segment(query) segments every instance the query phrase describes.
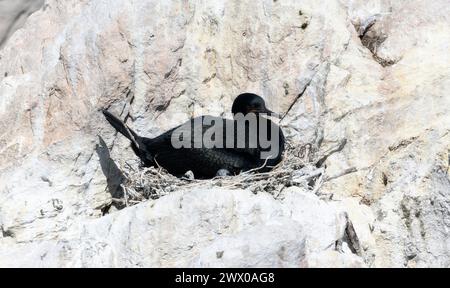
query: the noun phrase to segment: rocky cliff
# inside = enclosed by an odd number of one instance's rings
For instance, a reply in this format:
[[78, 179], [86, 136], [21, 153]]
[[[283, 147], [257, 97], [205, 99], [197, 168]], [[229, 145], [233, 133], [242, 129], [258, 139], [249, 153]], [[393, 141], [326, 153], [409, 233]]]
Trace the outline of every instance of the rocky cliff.
[[7, 40], [17, 29], [21, 28], [24, 23], [30, 14], [31, 14], [42, 7], [44, 3], [44, 0], [0, 0], [0, 48], [5, 44]]
[[[184, 266], [207, 267], [227, 266], [312, 267], [409, 267], [450, 266], [450, 98], [447, 94], [450, 87], [450, 7], [447, 0], [379, 1], [342, 0], [188, 1], [103, 1], [47, 0], [43, 8], [30, 16], [24, 26], [12, 35], [0, 53], [0, 266], [54, 266], [163, 267]], [[272, 109], [284, 115], [281, 122], [291, 142], [314, 145], [323, 154], [334, 151], [323, 164], [322, 186], [313, 188], [281, 187], [278, 195], [241, 189], [199, 187], [174, 191], [165, 196], [128, 207], [115, 208], [113, 200], [121, 195], [122, 167], [135, 158], [125, 138], [115, 134], [98, 110], [106, 107], [126, 120], [140, 134], [151, 137], [193, 116], [204, 114], [228, 116], [233, 98], [244, 90], [261, 94]]]

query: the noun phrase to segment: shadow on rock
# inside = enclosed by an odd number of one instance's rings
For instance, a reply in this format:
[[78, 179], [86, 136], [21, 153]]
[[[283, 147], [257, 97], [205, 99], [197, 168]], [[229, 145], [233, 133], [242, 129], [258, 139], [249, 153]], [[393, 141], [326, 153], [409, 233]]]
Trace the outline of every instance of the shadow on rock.
[[[107, 188], [113, 199], [122, 199], [124, 196], [124, 192], [121, 186], [125, 179], [125, 177], [122, 172], [111, 157], [110, 152], [105, 142], [101, 136], [97, 136], [99, 137], [99, 144], [96, 145], [96, 152], [98, 155], [103, 174], [105, 175], [107, 182]], [[117, 209], [121, 209], [125, 207], [124, 204], [118, 203], [113, 201], [112, 205]], [[110, 206], [104, 208], [104, 214], [108, 213]]]

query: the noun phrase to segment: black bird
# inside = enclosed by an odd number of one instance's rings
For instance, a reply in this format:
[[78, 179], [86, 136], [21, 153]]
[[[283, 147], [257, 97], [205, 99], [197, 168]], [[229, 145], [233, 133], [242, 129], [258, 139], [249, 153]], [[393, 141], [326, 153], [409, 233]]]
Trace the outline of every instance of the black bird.
[[[264, 100], [260, 96], [250, 93], [245, 93], [239, 95], [234, 101], [232, 108], [233, 120], [210, 116], [202, 116], [191, 119], [185, 123], [170, 130], [154, 138], [147, 138], [139, 136], [122, 121], [104, 109], [103, 114], [112, 126], [131, 141], [131, 146], [136, 155], [140, 158], [144, 166], [161, 166], [173, 175], [180, 176], [191, 170], [196, 178], [211, 178], [217, 175], [222, 175], [226, 172], [233, 175], [252, 169], [260, 171], [268, 171], [281, 161], [285, 141], [281, 128], [264, 116], [273, 116], [278, 115], [266, 108]], [[222, 140], [223, 145], [217, 145], [211, 148], [211, 143], [206, 143], [205, 139], [214, 141]], [[253, 122], [238, 120], [249, 116], [253, 116]], [[174, 146], [173, 141], [188, 144], [180, 148], [178, 144]], [[272, 144], [268, 148], [267, 141]], [[203, 137], [210, 134], [209, 138]]]

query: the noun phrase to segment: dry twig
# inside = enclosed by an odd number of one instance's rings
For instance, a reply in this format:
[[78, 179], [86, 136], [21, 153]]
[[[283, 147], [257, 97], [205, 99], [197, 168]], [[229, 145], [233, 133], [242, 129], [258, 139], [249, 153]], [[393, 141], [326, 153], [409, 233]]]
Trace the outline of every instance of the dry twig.
[[324, 178], [324, 168], [316, 168], [317, 159], [314, 159], [315, 152], [310, 144], [304, 145], [288, 145], [283, 160], [269, 172], [257, 173], [259, 168], [244, 172], [235, 176], [219, 176], [209, 180], [205, 180], [178, 178], [170, 174], [160, 167], [140, 168], [139, 169], [133, 168], [127, 162], [126, 169], [121, 169], [127, 180], [122, 185], [124, 193], [124, 199], [113, 199], [117, 202], [120, 201], [127, 206], [132, 205], [150, 199], [156, 199], [175, 191], [182, 190], [187, 190], [195, 188], [210, 188], [219, 187], [231, 189], [247, 189], [254, 193], [263, 192], [271, 193], [276, 198], [280, 195], [282, 190], [286, 187], [293, 186], [299, 186], [316, 193], [322, 184]]

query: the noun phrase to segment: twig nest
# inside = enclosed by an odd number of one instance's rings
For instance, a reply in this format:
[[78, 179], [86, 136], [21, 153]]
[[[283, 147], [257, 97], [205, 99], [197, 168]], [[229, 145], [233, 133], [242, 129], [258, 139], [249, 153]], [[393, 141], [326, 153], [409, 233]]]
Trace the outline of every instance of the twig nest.
[[[258, 173], [257, 171], [247, 171], [235, 176], [229, 176], [229, 172], [225, 169], [219, 170], [215, 178], [206, 180], [195, 179], [193, 172], [191, 171], [186, 172], [181, 178], [177, 178], [161, 168], [149, 167], [151, 168], [133, 168], [121, 169], [127, 180], [123, 185], [125, 205], [133, 205], [147, 199], [156, 199], [175, 191], [209, 187], [221, 187], [227, 189], [246, 189], [256, 193], [262, 192], [272, 194], [276, 199], [286, 187], [293, 186], [303, 187], [305, 190], [317, 192], [323, 182], [325, 169], [316, 167], [317, 159], [320, 159], [313, 148], [311, 144], [301, 145], [297, 143], [287, 146], [283, 160], [269, 172]], [[314, 182], [314, 187], [308, 186]]]

